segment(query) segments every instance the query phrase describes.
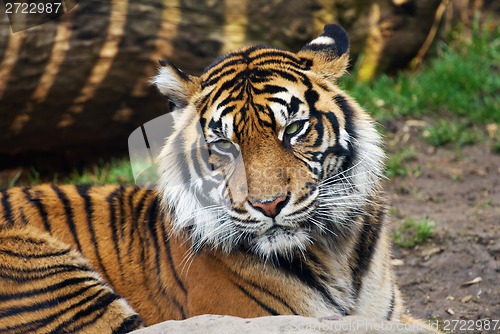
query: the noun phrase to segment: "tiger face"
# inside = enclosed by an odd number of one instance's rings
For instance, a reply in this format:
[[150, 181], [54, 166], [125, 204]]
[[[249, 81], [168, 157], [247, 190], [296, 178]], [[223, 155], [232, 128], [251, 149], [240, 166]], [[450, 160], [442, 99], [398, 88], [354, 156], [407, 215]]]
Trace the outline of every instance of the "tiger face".
[[192, 239], [195, 250], [206, 246], [215, 247], [229, 252], [238, 248], [249, 250], [265, 258], [276, 256], [290, 256], [297, 251], [305, 251], [312, 242], [334, 242], [358, 229], [355, 217], [362, 213], [377, 188], [381, 174], [383, 155], [378, 135], [369, 116], [334, 83], [344, 72], [348, 62], [348, 39], [344, 30], [337, 25], [328, 25], [322, 34], [296, 54], [267, 47], [247, 47], [220, 58], [199, 77], [188, 76], [173, 65], [165, 62], [153, 82], [172, 103], [171, 108], [175, 121], [175, 133], [168, 138], [158, 160], [160, 179], [158, 186], [165, 204], [175, 212], [174, 232], [184, 233]]

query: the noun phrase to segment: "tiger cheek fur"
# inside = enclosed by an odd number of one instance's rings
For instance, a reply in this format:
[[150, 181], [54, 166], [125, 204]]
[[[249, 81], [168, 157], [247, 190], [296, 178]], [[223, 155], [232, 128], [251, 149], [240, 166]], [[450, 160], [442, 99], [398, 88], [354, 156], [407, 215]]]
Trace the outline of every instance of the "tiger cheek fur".
[[285, 314], [319, 317], [357, 315], [377, 319], [416, 322], [404, 314], [403, 302], [395, 282], [390, 262], [390, 239], [385, 220], [385, 204], [380, 186], [384, 156], [380, 138], [369, 115], [334, 83], [344, 72], [348, 62], [348, 37], [338, 25], [328, 25], [322, 34], [296, 54], [262, 46], [243, 48], [220, 58], [199, 77], [189, 76], [166, 61], [152, 82], [173, 104], [174, 133], [166, 140], [158, 159], [159, 179], [156, 191], [129, 186], [104, 186], [48, 185], [0, 190], [0, 333], [126, 333], [141, 326], [208, 313], [250, 317]]

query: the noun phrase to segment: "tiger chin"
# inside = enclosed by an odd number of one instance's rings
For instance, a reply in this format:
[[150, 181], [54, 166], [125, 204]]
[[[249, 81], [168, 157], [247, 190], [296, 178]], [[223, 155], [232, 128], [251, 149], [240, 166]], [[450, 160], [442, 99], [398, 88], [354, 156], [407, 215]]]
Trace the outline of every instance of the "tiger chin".
[[198, 77], [187, 75], [169, 62], [164, 62], [153, 82], [169, 100], [175, 131], [167, 140], [158, 158], [159, 178], [156, 191], [128, 186], [64, 186], [48, 185], [0, 191], [0, 296], [0, 331], [14, 333], [52, 333], [67, 332], [90, 333], [121, 333], [170, 319], [182, 319], [203, 314], [223, 314], [244, 317], [291, 314], [314, 317], [339, 317], [355, 315], [382, 320], [417, 322], [406, 315], [391, 266], [390, 239], [384, 215], [385, 206], [380, 185], [384, 158], [380, 137], [370, 116], [336, 84], [348, 65], [349, 42], [345, 31], [337, 25], [327, 25], [321, 35], [295, 53], [262, 46], [247, 47], [219, 58]]

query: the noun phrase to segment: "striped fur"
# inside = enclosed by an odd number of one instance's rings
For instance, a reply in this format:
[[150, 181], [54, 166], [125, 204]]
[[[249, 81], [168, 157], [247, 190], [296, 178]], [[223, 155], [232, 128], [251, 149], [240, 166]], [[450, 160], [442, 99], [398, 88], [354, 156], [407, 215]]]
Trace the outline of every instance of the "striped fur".
[[285, 314], [319, 317], [357, 315], [378, 319], [413, 322], [411, 318], [402, 318], [403, 308], [390, 263], [390, 243], [380, 182], [384, 155], [373, 122], [357, 103], [335, 85], [335, 80], [343, 74], [348, 60], [348, 38], [339, 26], [326, 26], [324, 33], [296, 54], [265, 47], [250, 47], [231, 53], [215, 62], [201, 77], [191, 77], [165, 61], [154, 83], [173, 103], [176, 132], [166, 142], [158, 160], [161, 174], [157, 191], [121, 186], [61, 186], [49, 185], [3, 190], [0, 198], [0, 333], [20, 333], [27, 329], [34, 333], [81, 332], [120, 333], [169, 319], [181, 319], [207, 313], [250, 317]]

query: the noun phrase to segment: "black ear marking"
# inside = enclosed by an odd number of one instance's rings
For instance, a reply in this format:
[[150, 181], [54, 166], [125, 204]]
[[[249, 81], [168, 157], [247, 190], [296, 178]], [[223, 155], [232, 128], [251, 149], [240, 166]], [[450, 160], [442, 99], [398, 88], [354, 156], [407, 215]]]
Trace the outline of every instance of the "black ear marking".
[[348, 52], [349, 48], [349, 40], [348, 36], [346, 32], [341, 26], [334, 24], [325, 25], [323, 33], [318, 37], [303, 47], [302, 50], [307, 50], [321, 52], [325, 52], [328, 54], [334, 54], [337, 58]]
[[323, 35], [330, 37], [334, 39], [338, 56], [341, 56], [349, 50], [349, 38], [346, 31], [340, 26], [335, 24], [325, 25]]

